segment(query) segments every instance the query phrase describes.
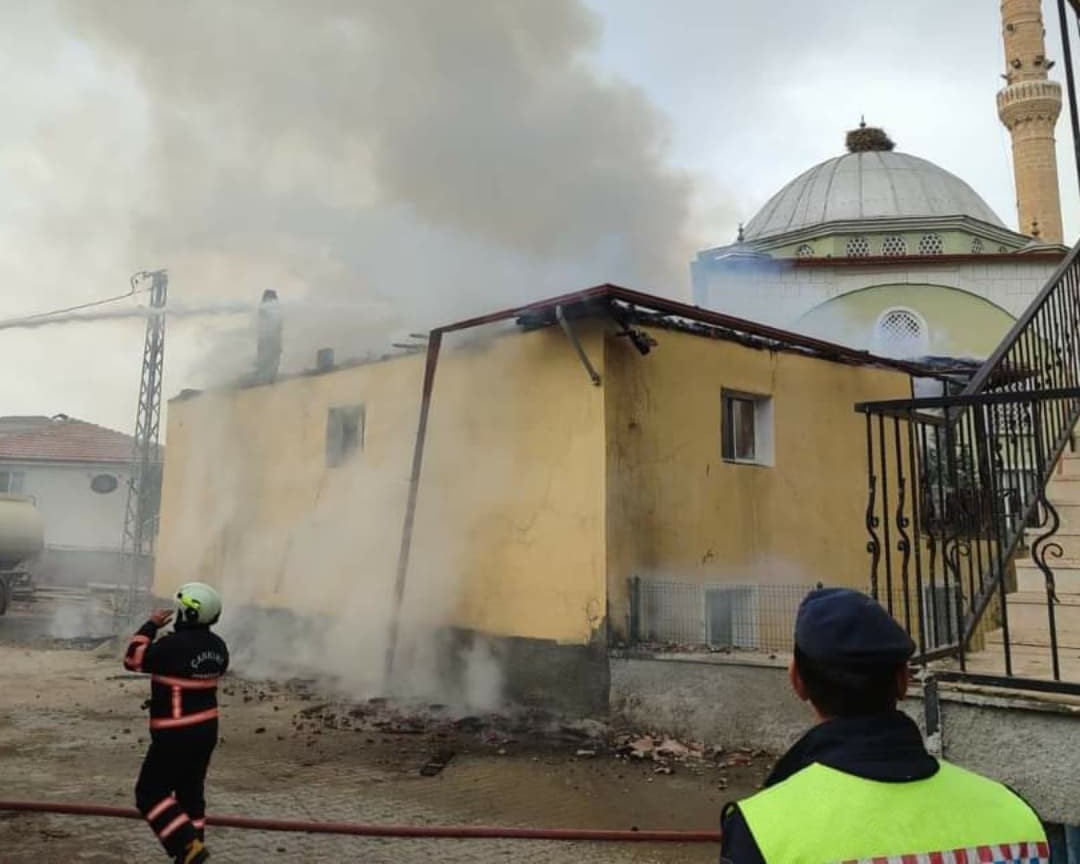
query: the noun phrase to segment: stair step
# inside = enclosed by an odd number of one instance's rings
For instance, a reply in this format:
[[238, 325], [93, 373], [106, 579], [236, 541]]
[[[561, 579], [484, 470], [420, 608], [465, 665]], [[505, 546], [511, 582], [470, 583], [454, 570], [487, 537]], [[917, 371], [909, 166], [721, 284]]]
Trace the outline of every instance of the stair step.
[[[1054, 576], [1055, 587], [1058, 593], [1069, 594], [1080, 594], [1080, 565], [1074, 566], [1065, 565], [1060, 561], [1052, 559], [1048, 561]], [[1030, 592], [1045, 591], [1045, 579], [1043, 573], [1032, 560], [1028, 559], [1016, 560], [1017, 588], [1018, 592]]]
[[[1031, 630], [1018, 630], [1010, 626], [1010, 646], [1017, 646], [1041, 648], [1049, 648], [1050, 644], [1049, 627], [1045, 626], [1041, 631]], [[1069, 629], [1062, 628], [1059, 623], [1057, 627], [1057, 642], [1059, 651], [1064, 650], [1071, 652], [1080, 651], [1080, 626]], [[1003, 631], [999, 629], [986, 634], [986, 642], [988, 646], [999, 646], [1003, 644]]]
[[[1017, 592], [1007, 596], [1007, 604], [1010, 636], [1013, 640], [1019, 636], [1036, 635], [1047, 632], [1049, 626], [1047, 596], [1044, 590], [1025, 592]], [[1058, 602], [1054, 607], [1056, 626], [1059, 632], [1063, 629], [1080, 631], [1080, 594], [1058, 593]]]
[[1069, 464], [1075, 464], [1076, 468], [1066, 473], [1055, 473], [1047, 486], [1046, 490], [1048, 499], [1054, 504], [1065, 503], [1080, 503], [1080, 460]]

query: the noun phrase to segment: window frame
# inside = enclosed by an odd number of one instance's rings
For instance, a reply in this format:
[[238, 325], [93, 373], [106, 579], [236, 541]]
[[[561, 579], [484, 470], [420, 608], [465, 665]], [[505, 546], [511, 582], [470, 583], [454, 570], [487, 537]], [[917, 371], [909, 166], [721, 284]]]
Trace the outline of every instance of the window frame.
[[365, 448], [366, 428], [366, 403], [353, 403], [328, 406], [326, 418], [325, 463], [327, 468], [337, 468], [346, 464]]
[[[0, 495], [15, 496], [21, 496], [25, 495], [25, 489], [26, 471], [13, 468], [0, 468], [0, 477], [6, 478], [4, 483], [0, 487]], [[13, 489], [12, 478], [18, 478], [17, 489]]]
[[[771, 468], [775, 463], [774, 424], [773, 417], [773, 396], [728, 388], [721, 388], [721, 458], [727, 463]], [[748, 403], [752, 407], [753, 433], [752, 453], [749, 457], [737, 455], [739, 441], [736, 435], [735, 403]]]

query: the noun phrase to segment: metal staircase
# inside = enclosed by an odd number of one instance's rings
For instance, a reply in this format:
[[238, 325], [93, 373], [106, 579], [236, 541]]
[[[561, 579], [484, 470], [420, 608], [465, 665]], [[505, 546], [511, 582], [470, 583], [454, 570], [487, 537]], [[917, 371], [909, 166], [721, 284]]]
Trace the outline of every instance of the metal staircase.
[[1080, 248], [1073, 249], [994, 353], [962, 388], [946, 383], [940, 397], [861, 404], [855, 408], [865, 415], [869, 466], [866, 523], [871, 560], [870, 589], [908, 629], [919, 646], [919, 661], [952, 660], [958, 675], [985, 683], [1080, 693], [1080, 463], [1074, 456], [1074, 430], [1080, 417]]

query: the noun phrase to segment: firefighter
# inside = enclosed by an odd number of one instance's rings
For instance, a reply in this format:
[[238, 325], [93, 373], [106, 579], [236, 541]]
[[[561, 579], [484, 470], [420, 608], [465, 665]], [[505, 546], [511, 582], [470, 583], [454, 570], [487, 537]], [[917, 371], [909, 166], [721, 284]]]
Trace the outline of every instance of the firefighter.
[[210, 759], [218, 738], [217, 683], [228, 667], [229, 657], [225, 642], [209, 628], [219, 620], [222, 606], [218, 591], [205, 583], [193, 582], [183, 585], [176, 594], [174, 631], [155, 641], [156, 633], [174, 618], [174, 610], [165, 609], [154, 612], [129, 641], [123, 663], [127, 670], [151, 674], [150, 742], [135, 789], [136, 805], [170, 856], [180, 864], [199, 864], [210, 857], [204, 843], [205, 810], [204, 783]]
[[896, 707], [908, 688], [908, 662], [916, 648], [908, 635], [880, 605], [860, 592], [836, 588], [811, 591], [797, 611], [790, 681], [797, 696], [812, 707], [820, 721], [779, 760], [761, 792], [723, 810], [721, 860], [737, 864], [818, 864], [829, 861], [966, 861], [1049, 862], [1047, 837], [1036, 813], [1024, 800], [1003, 785], [932, 757], [925, 748], [917, 725]]

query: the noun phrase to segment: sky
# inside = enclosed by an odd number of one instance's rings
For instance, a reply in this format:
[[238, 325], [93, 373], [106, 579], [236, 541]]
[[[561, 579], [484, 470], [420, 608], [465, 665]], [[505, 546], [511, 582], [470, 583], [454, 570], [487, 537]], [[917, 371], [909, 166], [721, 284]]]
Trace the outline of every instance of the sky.
[[[0, 0], [0, 209], [0, 414], [68, 414], [128, 431], [133, 427], [143, 336], [138, 317], [27, 329], [3, 329], [4, 320], [121, 294], [135, 270], [169, 268], [171, 305], [191, 309], [254, 304], [264, 288], [276, 288], [286, 306], [286, 365], [312, 366], [315, 348], [332, 344], [340, 355], [370, 355], [401, 333], [606, 280], [687, 300], [690, 260], [698, 249], [728, 242], [784, 182], [843, 149], [844, 134], [861, 120], [884, 127], [901, 150], [929, 159], [967, 180], [1010, 226], [1016, 221], [1008, 135], [997, 119], [994, 99], [1004, 68], [998, 4], [981, 0], [831, 0], [817, 4], [752, 3], [741, 0], [415, 0], [321, 0], [300, 5], [283, 0], [41, 0]], [[170, 319], [164, 395], [234, 380], [255, 356], [247, 315]], [[1080, 233], [1080, 204], [1067, 116], [1058, 125], [1058, 153], [1067, 240]], [[1046, 3], [1048, 54], [1062, 65], [1055, 7]]]

